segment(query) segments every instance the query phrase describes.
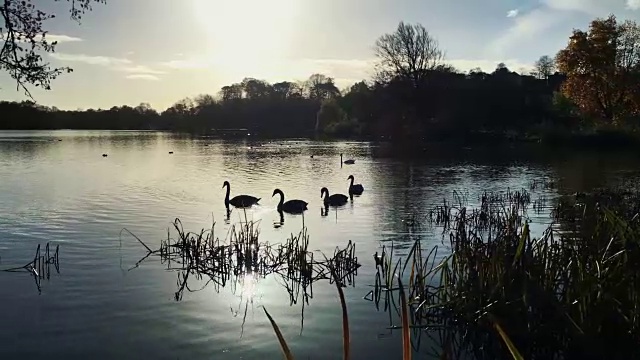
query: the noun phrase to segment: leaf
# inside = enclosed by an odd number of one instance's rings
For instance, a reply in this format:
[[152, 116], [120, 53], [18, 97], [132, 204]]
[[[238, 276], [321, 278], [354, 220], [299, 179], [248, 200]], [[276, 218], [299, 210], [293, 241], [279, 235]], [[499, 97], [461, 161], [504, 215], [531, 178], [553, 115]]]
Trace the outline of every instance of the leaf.
[[341, 303], [342, 313], [343, 337], [343, 359], [348, 360], [350, 357], [350, 338], [348, 316], [347, 308], [341, 281], [338, 278], [332, 265], [329, 265], [329, 268], [334, 279]]
[[493, 315], [489, 314], [488, 315], [495, 328], [509, 350], [514, 360], [524, 360], [524, 357], [520, 353], [509, 337], [498, 322], [496, 318]]
[[400, 294], [402, 330], [403, 354], [403, 360], [411, 360], [412, 356], [411, 342], [410, 337], [410, 328], [408, 312], [408, 308], [405, 294], [401, 279], [402, 278], [398, 277], [398, 281]]
[[268, 312], [265, 306], [263, 309], [271, 324], [277, 337], [284, 355], [285, 360], [293, 360], [294, 358], [279, 328], [274, 320]]

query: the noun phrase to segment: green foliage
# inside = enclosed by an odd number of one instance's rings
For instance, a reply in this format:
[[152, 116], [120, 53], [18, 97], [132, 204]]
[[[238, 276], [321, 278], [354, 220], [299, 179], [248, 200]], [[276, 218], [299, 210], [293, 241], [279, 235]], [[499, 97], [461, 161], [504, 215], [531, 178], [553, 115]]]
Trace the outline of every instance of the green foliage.
[[347, 115], [335, 99], [325, 99], [322, 103], [317, 115], [316, 130], [318, 132], [332, 136], [339, 137], [347, 137], [361, 134], [360, 133], [360, 123], [355, 119], [349, 119]]

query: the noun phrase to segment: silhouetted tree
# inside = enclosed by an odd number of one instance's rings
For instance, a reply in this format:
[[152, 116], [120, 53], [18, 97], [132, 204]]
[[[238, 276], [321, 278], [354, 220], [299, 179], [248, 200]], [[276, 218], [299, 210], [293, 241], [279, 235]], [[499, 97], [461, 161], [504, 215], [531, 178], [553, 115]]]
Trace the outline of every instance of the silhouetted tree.
[[550, 75], [554, 72], [555, 68], [555, 61], [547, 55], [543, 55], [534, 63], [535, 69], [535, 73], [538, 78], [542, 79], [547, 80]]
[[[48, 41], [47, 32], [43, 27], [44, 22], [55, 17], [41, 1], [27, 0], [4, 0], [0, 8], [0, 13], [3, 24], [0, 28], [0, 38], [4, 40], [0, 52], [0, 70], [6, 71], [16, 82], [19, 88], [22, 88], [29, 97], [32, 97], [27, 87], [31, 85], [49, 90], [51, 81], [64, 72], [72, 72], [70, 67], [53, 68], [42, 58], [42, 53], [51, 53], [55, 52], [56, 41]], [[71, 3], [70, 12], [72, 20], [79, 21], [85, 12], [91, 10], [91, 4], [95, 2], [105, 3], [105, 0], [66, 0]]]
[[333, 78], [327, 76], [322, 74], [314, 74], [309, 77], [306, 84], [306, 87], [308, 91], [310, 99], [321, 100], [338, 97], [341, 94], [335, 85]]
[[226, 102], [228, 101], [242, 99], [243, 93], [243, 88], [241, 84], [233, 84], [231, 85], [225, 86], [221, 89], [220, 93], [222, 100]]
[[433, 70], [444, 61], [444, 52], [440, 49], [437, 41], [428, 32], [422, 25], [418, 24], [412, 25], [400, 22], [395, 32], [381, 36], [376, 42], [375, 47], [375, 53], [379, 61], [378, 66], [378, 76], [380, 80], [387, 81], [393, 78], [402, 78], [410, 80], [415, 86], [419, 85], [427, 75], [427, 70]]
[[265, 81], [252, 78], [245, 78], [241, 84], [247, 99], [266, 99], [270, 97], [272, 93], [272, 88], [270, 84]]

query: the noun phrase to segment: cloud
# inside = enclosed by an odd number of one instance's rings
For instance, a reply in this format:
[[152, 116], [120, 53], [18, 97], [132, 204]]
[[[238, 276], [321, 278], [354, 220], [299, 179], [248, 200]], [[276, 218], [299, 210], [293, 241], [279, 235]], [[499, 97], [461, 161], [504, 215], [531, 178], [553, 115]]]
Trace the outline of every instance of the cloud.
[[211, 65], [210, 63], [201, 59], [192, 58], [192, 59], [173, 60], [160, 63], [161, 66], [166, 67], [173, 69], [201, 69], [210, 67]]
[[130, 74], [124, 77], [130, 79], [160, 80], [157, 75], [161, 75], [166, 74], [166, 71], [158, 69], [145, 65], [135, 64], [132, 60], [125, 58], [102, 56], [97, 56], [81, 54], [53, 53], [50, 56], [60, 61], [85, 63], [90, 65], [101, 66], [114, 71]]
[[83, 41], [83, 39], [76, 37], [65, 35], [46, 34], [45, 38], [50, 42], [54, 42], [54, 41], [59, 43], [68, 42], [78, 42]]
[[160, 78], [154, 75], [148, 74], [130, 74], [125, 77], [126, 79], [137, 80], [157, 81], [161, 80], [160, 79]]
[[[84, 40], [82, 39], [77, 37], [65, 35], [59, 34], [61, 35], [53, 34], [46, 34], [45, 38], [48, 42], [49, 43], [55, 42], [59, 43], [70, 42], [80, 42]], [[35, 42], [39, 42], [43, 39], [42, 35], [38, 35], [34, 37]], [[0, 35], [0, 41], [5, 41], [5, 36], [7, 35], [4, 34]], [[24, 38], [21, 42], [25, 42]]]
[[519, 14], [519, 10], [518, 9], [514, 9], [509, 11], [508, 10], [507, 17], [511, 18], [514, 17], [515, 17]]
[[499, 58], [505, 56], [509, 51], [512, 46], [534, 38], [548, 29], [561, 23], [567, 16], [566, 12], [552, 10], [547, 7], [543, 7], [531, 11], [527, 13], [514, 18], [514, 24], [501, 35], [490, 43], [487, 49], [491, 55], [490, 58]]
[[166, 74], [166, 72], [161, 70], [154, 69], [148, 66], [142, 65], [134, 65], [130, 66], [125, 66], [117, 68], [116, 70], [124, 71], [125, 72], [141, 74], [160, 75]]
[[124, 58], [119, 58], [104, 56], [96, 56], [81, 54], [55, 53], [50, 54], [50, 56], [55, 59], [62, 61], [75, 62], [80, 62], [92, 65], [109, 66], [120, 66], [133, 64], [131, 60]]
[[[615, 5], [610, 2], [599, 0], [542, 0], [543, 5], [548, 8], [554, 10], [579, 12], [597, 16], [602, 15], [606, 15], [614, 10]], [[635, 0], [626, 0], [629, 1], [637, 1]]]
[[631, 10], [636, 10], [640, 9], [640, 0], [627, 0], [626, 5], [627, 8]]

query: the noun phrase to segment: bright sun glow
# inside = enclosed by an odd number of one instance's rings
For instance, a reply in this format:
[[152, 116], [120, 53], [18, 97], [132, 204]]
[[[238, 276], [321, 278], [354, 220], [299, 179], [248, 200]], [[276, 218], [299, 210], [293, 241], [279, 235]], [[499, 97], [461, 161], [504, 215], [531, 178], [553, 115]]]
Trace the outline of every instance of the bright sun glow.
[[242, 287], [241, 297], [251, 299], [256, 295], [257, 278], [251, 273], [248, 274], [245, 274], [244, 278], [238, 279], [238, 285]]
[[293, 18], [295, 14], [296, 0], [195, 0], [195, 16], [203, 31], [209, 44], [206, 50], [211, 61], [217, 67], [238, 75], [254, 73], [270, 67], [279, 60], [287, 56], [292, 32]]

